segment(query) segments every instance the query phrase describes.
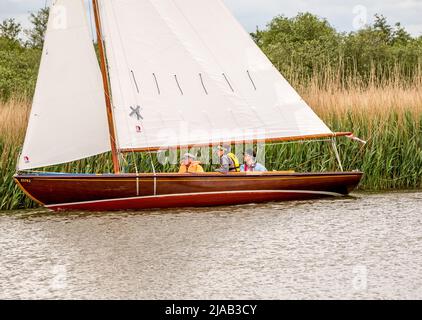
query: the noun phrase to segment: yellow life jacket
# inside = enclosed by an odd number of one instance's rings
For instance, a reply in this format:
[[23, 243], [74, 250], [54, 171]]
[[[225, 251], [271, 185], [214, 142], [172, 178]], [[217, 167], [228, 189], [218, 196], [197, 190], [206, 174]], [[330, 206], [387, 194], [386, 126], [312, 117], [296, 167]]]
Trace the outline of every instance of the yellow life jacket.
[[230, 171], [235, 170], [235, 172], [240, 172], [240, 164], [238, 159], [235, 154], [232, 153], [228, 153], [227, 156], [232, 160], [234, 164], [234, 168], [230, 168], [229, 167]]

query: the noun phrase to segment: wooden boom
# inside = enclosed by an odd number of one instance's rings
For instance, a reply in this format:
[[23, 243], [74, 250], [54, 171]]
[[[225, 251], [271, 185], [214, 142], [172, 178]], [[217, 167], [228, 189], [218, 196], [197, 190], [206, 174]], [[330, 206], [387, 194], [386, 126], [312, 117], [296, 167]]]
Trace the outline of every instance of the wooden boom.
[[[325, 138], [332, 138], [346, 136], [350, 136], [354, 133], [350, 132], [338, 132], [340, 133], [325, 134], [311, 135], [290, 137], [267, 139], [263, 139], [239, 141], [225, 141], [217, 143], [219, 144], [230, 144], [267, 143], [272, 143], [293, 141], [310, 140], [320, 139]], [[188, 149], [194, 147], [211, 147], [216, 145], [216, 143], [210, 143], [206, 144], [200, 144], [180, 146], [158, 147], [145, 148], [125, 149], [119, 150], [124, 153], [139, 152], [153, 152], [161, 150], [172, 149]]]

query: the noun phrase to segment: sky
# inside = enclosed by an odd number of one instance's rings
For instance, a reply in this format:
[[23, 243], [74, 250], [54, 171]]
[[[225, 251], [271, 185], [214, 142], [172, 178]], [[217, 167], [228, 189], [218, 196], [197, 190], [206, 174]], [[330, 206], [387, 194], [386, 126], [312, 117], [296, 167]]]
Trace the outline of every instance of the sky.
[[[422, 0], [224, 0], [224, 2], [245, 28], [249, 32], [255, 31], [257, 26], [261, 29], [275, 16], [282, 15], [289, 17], [295, 16], [300, 12], [310, 12], [326, 19], [338, 30], [347, 32], [356, 30], [373, 20], [373, 15], [377, 13], [385, 15], [390, 23], [401, 22], [408, 32], [415, 36], [422, 36]], [[38, 10], [48, 4], [52, 0], [0, 0], [0, 21], [7, 18], [14, 18], [21, 23], [25, 27], [29, 27], [28, 19], [29, 13]]]

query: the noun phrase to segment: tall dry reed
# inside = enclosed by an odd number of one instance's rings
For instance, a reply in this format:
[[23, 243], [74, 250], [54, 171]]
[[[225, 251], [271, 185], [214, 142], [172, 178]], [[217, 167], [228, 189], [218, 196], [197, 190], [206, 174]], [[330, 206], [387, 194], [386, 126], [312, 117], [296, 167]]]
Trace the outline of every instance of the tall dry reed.
[[13, 98], [6, 102], [0, 102], [0, 190], [0, 210], [24, 207], [30, 207], [34, 204], [22, 194], [15, 184], [12, 177], [15, 172], [16, 161], [23, 141], [26, 129], [30, 107], [30, 102], [22, 98]]
[[[328, 68], [324, 72], [316, 74], [311, 78], [306, 80], [292, 74], [288, 75], [293, 85], [316, 112], [334, 131], [350, 131], [369, 142], [365, 147], [346, 138], [338, 139], [340, 154], [346, 170], [360, 169], [366, 174], [360, 188], [374, 190], [397, 188], [415, 188], [422, 187], [422, 72], [418, 72], [410, 79], [403, 79], [400, 75], [390, 76], [388, 81], [372, 81], [365, 83], [357, 77], [344, 80], [340, 72]], [[0, 104], [0, 173], [1, 177], [0, 196], [0, 210], [30, 207], [35, 205], [27, 199], [14, 184], [12, 177], [15, 172], [16, 160], [24, 138], [30, 106], [30, 102], [24, 99], [14, 98], [8, 102]], [[278, 170], [293, 169], [297, 171], [316, 171], [339, 170], [330, 143], [322, 142], [268, 145], [266, 149], [266, 163], [270, 170]], [[112, 163], [108, 154], [47, 169], [51, 171], [95, 173], [111, 171]], [[146, 164], [142, 169], [146, 171], [150, 170], [148, 155], [138, 155], [134, 161]], [[158, 171], [171, 171], [177, 168], [170, 166], [159, 166], [155, 158]], [[127, 171], [133, 170], [133, 161], [128, 166]]]

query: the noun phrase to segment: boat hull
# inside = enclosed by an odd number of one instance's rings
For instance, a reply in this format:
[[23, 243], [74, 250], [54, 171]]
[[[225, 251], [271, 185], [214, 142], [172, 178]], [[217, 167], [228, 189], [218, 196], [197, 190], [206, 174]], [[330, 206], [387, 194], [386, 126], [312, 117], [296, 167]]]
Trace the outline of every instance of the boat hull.
[[96, 211], [133, 210], [153, 208], [197, 207], [293, 200], [310, 199], [331, 196], [341, 196], [349, 194], [359, 183], [362, 177], [362, 172], [330, 173], [309, 173], [305, 174], [295, 173], [271, 172], [249, 174], [245, 173], [221, 174], [217, 173], [201, 174], [159, 174], [89, 175], [47, 174], [15, 175], [15, 180], [24, 192], [35, 201], [52, 210], [87, 210]]

